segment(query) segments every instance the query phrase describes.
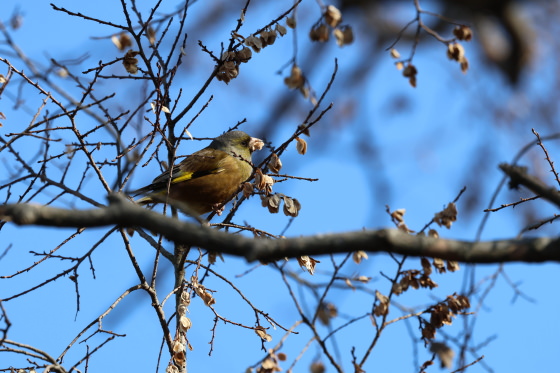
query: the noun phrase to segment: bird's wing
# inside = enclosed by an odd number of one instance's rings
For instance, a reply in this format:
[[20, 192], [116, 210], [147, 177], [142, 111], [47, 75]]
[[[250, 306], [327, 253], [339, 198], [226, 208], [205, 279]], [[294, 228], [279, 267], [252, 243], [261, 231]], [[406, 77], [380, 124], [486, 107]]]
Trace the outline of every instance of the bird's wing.
[[[224, 169], [222, 166], [224, 160], [229, 154], [219, 150], [209, 148], [205, 148], [188, 156], [178, 164], [173, 166], [172, 173], [172, 184], [183, 182], [210, 174], [221, 173]], [[142, 194], [158, 190], [167, 187], [168, 182], [170, 175], [169, 169], [154, 179], [151, 184], [139, 189], [135, 191], [135, 194]]]
[[[224, 170], [222, 166], [223, 161], [228, 155], [227, 153], [215, 149], [205, 148], [188, 156], [173, 168], [172, 183], [177, 183], [204, 176], [209, 174], [213, 174], [221, 172]], [[169, 176], [169, 172], [163, 180], [167, 182]]]

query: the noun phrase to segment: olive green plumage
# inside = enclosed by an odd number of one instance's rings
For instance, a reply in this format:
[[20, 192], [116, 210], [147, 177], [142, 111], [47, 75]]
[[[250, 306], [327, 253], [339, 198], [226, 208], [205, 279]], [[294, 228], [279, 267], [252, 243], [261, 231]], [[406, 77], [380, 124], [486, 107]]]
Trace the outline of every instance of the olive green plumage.
[[171, 177], [171, 183], [168, 188], [170, 172], [166, 171], [154, 179], [151, 184], [134, 191], [134, 195], [143, 194], [147, 195], [136, 202], [140, 204], [145, 204], [165, 202], [167, 194], [170, 202], [177, 201], [184, 203], [194, 212], [200, 215], [210, 212], [223, 203], [227, 202], [239, 189], [241, 184], [249, 178], [252, 172], [251, 157], [253, 151], [261, 149], [263, 144], [261, 140], [252, 137], [241, 131], [230, 131], [214, 139], [209, 146], [190, 155], [172, 168]]

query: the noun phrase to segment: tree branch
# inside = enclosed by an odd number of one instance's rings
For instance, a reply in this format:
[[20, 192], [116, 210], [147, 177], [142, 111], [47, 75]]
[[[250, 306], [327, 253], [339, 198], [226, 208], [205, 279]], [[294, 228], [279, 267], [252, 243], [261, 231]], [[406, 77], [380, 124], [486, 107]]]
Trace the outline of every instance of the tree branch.
[[108, 226], [116, 225], [122, 227], [142, 227], [150, 231], [161, 235], [174, 242], [246, 258], [249, 261], [261, 260], [268, 261], [289, 257], [347, 252], [362, 250], [370, 252], [389, 252], [403, 255], [437, 257], [443, 259], [474, 263], [529, 262], [560, 261], [560, 238], [531, 238], [475, 242], [440, 239], [430, 237], [414, 236], [395, 229], [387, 229], [330, 234], [321, 234], [310, 236], [275, 240], [250, 238], [239, 235], [233, 235], [209, 227], [177, 220], [146, 209], [130, 202], [121, 195], [113, 194], [109, 196], [109, 206], [95, 209], [81, 210], [72, 210], [28, 204], [9, 204], [0, 206], [0, 219], [13, 222], [19, 225], [33, 225], [74, 228]]
[[499, 165], [500, 169], [507, 175], [510, 177], [510, 187], [515, 188], [519, 185], [523, 185], [524, 186], [539, 196], [560, 207], [560, 191], [553, 187], [547, 185], [535, 177], [527, 174], [527, 168], [521, 166], [511, 165], [504, 163]]

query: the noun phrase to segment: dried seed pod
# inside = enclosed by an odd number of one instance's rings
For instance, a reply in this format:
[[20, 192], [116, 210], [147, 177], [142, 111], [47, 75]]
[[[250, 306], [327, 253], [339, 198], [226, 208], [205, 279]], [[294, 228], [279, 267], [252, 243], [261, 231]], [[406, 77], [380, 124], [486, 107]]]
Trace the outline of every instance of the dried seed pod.
[[298, 153], [303, 155], [306, 154], [307, 150], [307, 145], [306, 141], [298, 137], [296, 137], [297, 145], [296, 143], [296, 148], [298, 152]]
[[298, 65], [293, 65], [291, 71], [290, 76], [285, 78], [284, 82], [290, 89], [301, 88], [304, 86], [305, 82], [305, 78], [301, 70]]
[[465, 52], [463, 46], [459, 43], [452, 43], [448, 45], [447, 54], [448, 58], [456, 61], [460, 61], [464, 58], [465, 54]]
[[273, 153], [271, 157], [271, 159], [268, 165], [268, 166], [271, 171], [272, 172], [278, 174], [282, 167], [282, 163], [280, 159], [277, 154]]
[[276, 24], [275, 29], [280, 35], [280, 36], [284, 36], [287, 32], [286, 28], [283, 26], [279, 24]]
[[244, 184], [243, 182], [243, 187], [242, 192], [243, 190], [243, 196], [246, 198], [250, 197], [253, 193], [253, 184], [249, 183], [250, 182], [245, 182]]
[[327, 24], [334, 28], [338, 26], [341, 23], [342, 19], [342, 15], [339, 9], [332, 5], [327, 6], [324, 16], [325, 20]]
[[284, 196], [284, 204], [283, 211], [286, 216], [297, 217], [301, 208], [301, 205], [297, 199], [295, 199], [288, 197]]
[[338, 46], [342, 47], [342, 46], [350, 44], [353, 42], [354, 38], [353, 32], [351, 27], [349, 26], [343, 26], [339, 28], [336, 28], [333, 32], [334, 35], [336, 39]]
[[297, 25], [296, 19], [293, 17], [290, 17], [286, 18], [286, 25], [290, 28], [294, 29]]
[[467, 41], [467, 42], [472, 40], [473, 33], [471, 28], [467, 26], [463, 25], [457, 25], [453, 31], [454, 36], [458, 38], [456, 39]]
[[138, 71], [138, 59], [134, 57], [139, 54], [139, 52], [131, 50], [129, 50], [125, 55], [123, 59], [123, 64], [127, 72], [132, 74], [136, 74]]
[[329, 37], [329, 31], [328, 26], [322, 23], [318, 25], [314, 25], [311, 29], [309, 35], [311, 40], [314, 41], [324, 42], [328, 41]]

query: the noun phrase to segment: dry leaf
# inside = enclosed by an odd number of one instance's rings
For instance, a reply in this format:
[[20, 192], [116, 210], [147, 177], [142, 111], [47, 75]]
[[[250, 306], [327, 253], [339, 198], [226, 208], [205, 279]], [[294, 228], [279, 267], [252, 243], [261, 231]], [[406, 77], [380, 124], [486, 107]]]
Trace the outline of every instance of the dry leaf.
[[424, 274], [422, 274], [418, 280], [419, 284], [424, 288], [428, 288], [432, 289], [439, 286], [438, 285], [438, 284], [433, 281], [428, 275]]
[[426, 339], [434, 339], [436, 334], [436, 328], [430, 324], [427, 323], [423, 325], [422, 332], [422, 337]]
[[432, 272], [432, 268], [428, 259], [424, 257], [422, 257], [421, 260], [421, 265], [423, 269], [424, 274], [426, 275], [430, 275]]
[[346, 25], [339, 28], [337, 28], [333, 31], [333, 35], [334, 35], [337, 42], [337, 45], [341, 47], [345, 45], [351, 44], [354, 40], [354, 37], [353, 32], [351, 27]]
[[377, 299], [380, 302], [375, 306], [374, 311], [374, 315], [377, 316], [385, 315], [388, 313], [389, 301], [388, 297], [384, 296], [380, 292], [376, 290], [375, 294]]
[[391, 213], [391, 217], [396, 221], [399, 223], [405, 222], [404, 221], [404, 216], [406, 212], [406, 209], [397, 209]]
[[211, 293], [206, 289], [204, 285], [198, 283], [198, 279], [194, 276], [192, 276], [191, 279], [191, 285], [194, 290], [199, 297], [204, 301], [205, 305], [210, 306], [216, 303], [216, 302]]
[[240, 61], [238, 62], [247, 63], [252, 57], [252, 52], [250, 48], [246, 47], [243, 48], [243, 49], [235, 53], [235, 57], [233, 57]]
[[471, 28], [467, 26], [463, 25], [457, 25], [453, 31], [454, 36], [458, 38], [456, 39], [467, 41], [471, 41], [472, 39], [473, 33]]
[[314, 259], [308, 256], [301, 256], [297, 258], [298, 263], [302, 268], [306, 269], [312, 276], [314, 274], [316, 263], [320, 263], [320, 261]]
[[272, 185], [274, 184], [274, 180], [268, 175], [263, 174], [261, 170], [257, 169], [255, 173], [255, 185], [257, 189], [264, 191], [265, 195], [271, 194], [272, 190]]
[[335, 305], [331, 303], [322, 303], [319, 308], [317, 315], [318, 318], [321, 323], [326, 326], [330, 324], [330, 320], [338, 316], [338, 311]]
[[286, 28], [283, 26], [279, 24], [276, 24], [275, 29], [280, 35], [280, 36], [284, 36], [287, 32]]
[[270, 162], [269, 162], [268, 166], [271, 171], [272, 172], [278, 174], [282, 167], [282, 163], [280, 159], [276, 153], [272, 153]]
[[186, 307], [190, 305], [191, 298], [191, 294], [187, 291], [184, 291], [181, 293], [180, 302], [181, 305]]
[[309, 36], [312, 42], [313, 41], [324, 42], [328, 41], [329, 37], [329, 31], [328, 26], [322, 23], [313, 26], [310, 31]]
[[245, 198], [249, 198], [253, 193], [253, 184], [252, 184], [248, 182], [244, 182], [243, 185], [242, 189], [243, 195]]
[[127, 48], [132, 46], [132, 41], [129, 35], [128, 34], [123, 32], [117, 36], [118, 35], [113, 35], [111, 39], [111, 40], [116, 47], [121, 51], [123, 51]]
[[371, 277], [365, 276], [361, 275], [363, 276], [359, 276], [354, 279], [354, 280], [364, 283], [369, 283], [371, 279]]
[[138, 59], [134, 57], [139, 54], [139, 52], [131, 50], [129, 50], [125, 55], [123, 59], [123, 64], [127, 72], [131, 73], [132, 74], [136, 74], [138, 71]]
[[194, 140], [194, 139], [192, 135], [188, 129], [189, 128], [185, 128], [183, 132], [183, 134], [187, 136], [192, 140]]
[[367, 260], [368, 258], [367, 252], [360, 250], [358, 251], [357, 251], [352, 254], [353, 260], [356, 264], [360, 264], [363, 259]]
[[291, 71], [290, 76], [284, 79], [284, 83], [291, 89], [302, 89], [305, 83], [305, 78], [301, 70], [298, 66], [294, 64], [291, 69]]
[[286, 19], [286, 25], [290, 28], [294, 29], [296, 26], [297, 25], [296, 20], [294, 17], [289, 17], [287, 18]]
[[436, 354], [441, 362], [441, 367], [444, 368], [451, 369], [453, 365], [454, 351], [450, 347], [443, 343], [433, 342], [430, 347], [430, 351]]
[[297, 199], [284, 196], [284, 198], [283, 196], [284, 204], [283, 211], [286, 216], [297, 217], [301, 208], [301, 205]]
[[447, 262], [447, 270], [451, 271], [449, 272], [454, 272], [459, 270], [460, 268], [459, 264], [457, 261], [449, 260]]
[[307, 150], [307, 145], [306, 141], [298, 137], [296, 137], [297, 145], [296, 143], [296, 148], [298, 153], [303, 155], [306, 154]]
[[173, 354], [173, 359], [176, 364], [180, 366], [184, 366], [186, 362], [186, 356], [185, 351], [179, 351]]
[[465, 57], [464, 57], [459, 61], [460, 63], [461, 71], [464, 73], [466, 73], [469, 67], [469, 63], [467, 58]]
[[405, 289], [403, 289], [403, 287], [400, 283], [394, 282], [392, 286], [392, 291], [395, 295], [399, 295], [402, 294]]
[[192, 322], [189, 318], [185, 316], [181, 316], [180, 321], [180, 327], [181, 331], [186, 332], [192, 326]]
[[260, 37], [257, 37], [253, 35], [248, 36], [250, 37], [245, 38], [244, 43], [246, 46], [250, 47], [257, 53], [259, 53], [263, 47], [262, 41]]
[[432, 229], [430, 229], [428, 233], [428, 237], [439, 238], [439, 234], [436, 230]]
[[409, 63], [404, 67], [403, 72], [403, 76], [409, 78], [409, 83], [410, 83], [412, 87], [416, 87], [416, 77], [418, 72], [416, 67], [413, 65]]
[[459, 43], [452, 43], [448, 45], [447, 53], [447, 57], [452, 60], [459, 61], [459, 62], [464, 59], [465, 53], [463, 46]]
[[341, 23], [342, 19], [342, 15], [339, 9], [332, 5], [328, 5], [326, 9], [325, 16], [324, 14], [325, 21], [327, 24], [334, 28], [338, 26]]
[[446, 272], [445, 265], [442, 259], [438, 258], [433, 258], [433, 264], [436, 269], [437, 269], [438, 273], [444, 273]]
[[278, 213], [281, 199], [280, 195], [276, 194], [267, 196], [261, 195], [261, 202], [263, 207], [267, 207], [270, 213]]
[[263, 47], [270, 45], [273, 45], [275, 41], [277, 36], [276, 31], [272, 30], [264, 30], [266, 31], [262, 31], [259, 35], [260, 36]]
[[432, 308], [430, 318], [430, 322], [435, 328], [439, 328], [445, 325], [452, 325], [452, 318], [453, 314], [449, 308], [446, 304], [438, 304]]
[[272, 337], [266, 333], [266, 330], [261, 326], [259, 326], [255, 328], [256, 335], [257, 334], [263, 340], [267, 342], [270, 342], [272, 339]]
[[150, 44], [153, 45], [155, 44], [155, 38], [156, 34], [154, 29], [150, 26], [149, 26], [147, 30], [147, 34], [148, 38]]
[[310, 368], [310, 372], [313, 373], [323, 373], [327, 370], [326, 369], [324, 365], [321, 361], [317, 361], [313, 362]]
[[453, 294], [453, 295], [447, 297], [446, 301], [448, 306], [453, 312], [457, 312], [470, 308], [470, 303], [467, 297], [466, 296]]
[[254, 177], [255, 181], [254, 181], [256, 189], [262, 190], [264, 187], [264, 182], [263, 180], [264, 174], [263, 174], [261, 169], [257, 168], [255, 172], [255, 176]]
[[172, 347], [173, 353], [173, 359], [177, 364], [182, 366], [186, 361], [185, 350], [185, 344], [178, 340], [175, 340]]

